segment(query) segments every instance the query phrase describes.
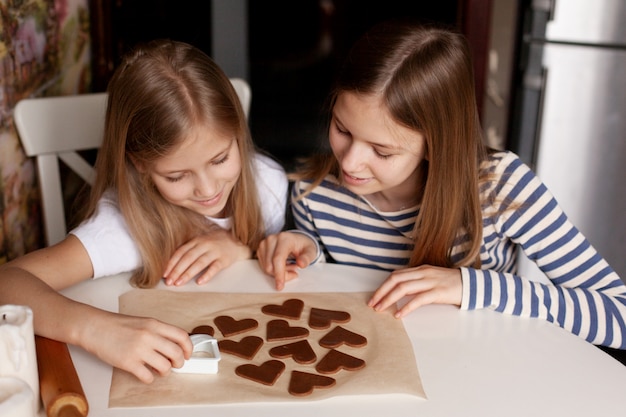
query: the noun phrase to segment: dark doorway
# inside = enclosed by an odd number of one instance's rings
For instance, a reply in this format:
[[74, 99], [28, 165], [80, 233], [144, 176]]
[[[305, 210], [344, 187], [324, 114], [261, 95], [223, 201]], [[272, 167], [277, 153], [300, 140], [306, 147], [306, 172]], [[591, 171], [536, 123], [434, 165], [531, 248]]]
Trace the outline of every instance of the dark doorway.
[[[252, 101], [249, 121], [253, 137], [258, 146], [272, 154], [289, 169], [296, 158], [313, 153], [325, 139], [325, 101], [337, 66], [350, 46], [364, 31], [377, 22], [391, 18], [404, 17], [455, 26], [467, 34], [476, 51], [477, 62], [483, 62], [489, 35], [482, 29], [488, 26], [487, 17], [491, 0], [384, 0], [247, 0], [248, 51], [249, 73], [249, 80], [252, 90]], [[180, 0], [173, 2], [165, 0], [90, 0], [93, 40], [93, 91], [103, 91], [122, 54], [139, 42], [157, 38], [170, 38], [191, 43], [211, 55], [211, 1]], [[477, 82], [477, 89], [482, 92], [482, 85]], [[483, 76], [478, 72], [477, 81]]]
[[395, 0], [379, 1], [357, 0], [267, 0], [263, 1], [249, 1], [249, 40], [250, 80], [253, 96], [250, 118], [250, 124], [254, 139], [260, 147], [270, 152], [289, 168], [296, 158], [315, 152], [324, 141], [326, 126], [325, 101], [330, 89], [334, 74], [344, 55], [355, 40], [373, 24], [386, 19], [396, 17], [407, 17], [456, 25], [458, 18], [457, 0], [427, 1], [413, 1]]

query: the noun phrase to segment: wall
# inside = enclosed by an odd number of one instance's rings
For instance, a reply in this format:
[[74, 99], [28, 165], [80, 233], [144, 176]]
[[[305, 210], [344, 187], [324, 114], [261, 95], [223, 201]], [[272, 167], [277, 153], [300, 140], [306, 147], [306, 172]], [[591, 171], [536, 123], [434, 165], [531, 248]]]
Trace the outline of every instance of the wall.
[[32, 160], [25, 157], [13, 123], [13, 108], [21, 98], [44, 95], [64, 95], [88, 92], [90, 87], [90, 48], [88, 0], [0, 0], [0, 223], [0, 264], [42, 246], [43, 242], [36, 172]]
[[519, 32], [521, 0], [499, 0], [492, 3], [492, 15], [490, 31], [490, 39], [485, 91], [484, 92], [482, 121], [485, 137], [488, 145], [496, 149], [504, 149], [509, 147], [508, 141], [510, 104], [512, 99], [512, 87], [515, 62], [518, 57], [516, 47]]

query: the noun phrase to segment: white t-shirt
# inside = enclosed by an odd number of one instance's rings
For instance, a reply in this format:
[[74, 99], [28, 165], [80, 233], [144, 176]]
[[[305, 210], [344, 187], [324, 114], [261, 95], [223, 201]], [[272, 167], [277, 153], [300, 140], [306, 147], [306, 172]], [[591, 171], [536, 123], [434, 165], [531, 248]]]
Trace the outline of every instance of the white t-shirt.
[[[137, 246], [130, 234], [124, 219], [119, 209], [116, 193], [106, 192], [100, 200], [94, 215], [84, 221], [69, 233], [78, 237], [90, 256], [94, 272], [94, 278], [131, 271], [141, 266], [142, 262]], [[284, 227], [288, 184], [285, 172], [277, 162], [264, 155], [256, 154], [254, 160], [256, 168], [255, 177], [266, 234], [278, 233]], [[206, 217], [222, 228], [231, 229], [232, 218], [222, 218], [218, 219]]]

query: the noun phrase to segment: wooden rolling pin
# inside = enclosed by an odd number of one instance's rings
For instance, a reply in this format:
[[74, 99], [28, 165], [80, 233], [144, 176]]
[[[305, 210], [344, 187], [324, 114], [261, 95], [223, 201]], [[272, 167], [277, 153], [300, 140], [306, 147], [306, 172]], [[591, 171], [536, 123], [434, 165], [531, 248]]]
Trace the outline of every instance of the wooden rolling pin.
[[61, 342], [38, 336], [35, 336], [35, 341], [39, 376], [40, 392], [44, 408], [48, 417], [86, 417], [88, 413], [88, 404], [81, 384], [66, 344]]

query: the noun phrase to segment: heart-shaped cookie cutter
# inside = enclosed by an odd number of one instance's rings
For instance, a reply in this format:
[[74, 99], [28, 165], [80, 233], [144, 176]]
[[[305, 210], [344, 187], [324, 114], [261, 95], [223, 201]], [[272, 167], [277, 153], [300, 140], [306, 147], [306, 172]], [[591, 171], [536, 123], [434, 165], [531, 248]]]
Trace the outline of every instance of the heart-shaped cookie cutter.
[[214, 374], [218, 372], [218, 364], [221, 358], [220, 351], [219, 351], [217, 339], [207, 334], [194, 334], [190, 336], [190, 338], [193, 344], [193, 352], [191, 357], [187, 360], [181, 368], [171, 368], [176, 372], [181, 373]]

